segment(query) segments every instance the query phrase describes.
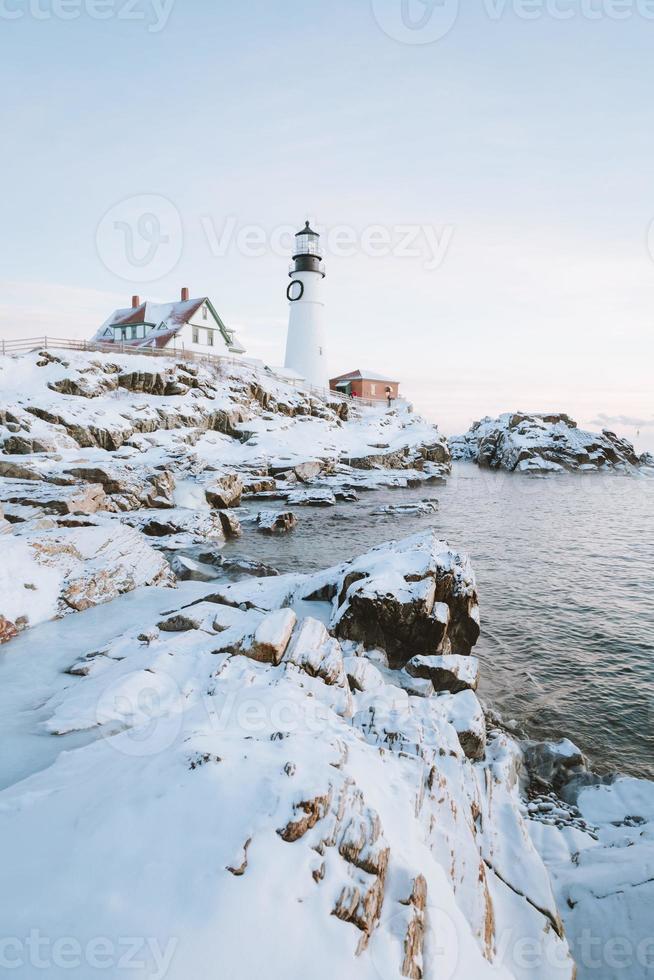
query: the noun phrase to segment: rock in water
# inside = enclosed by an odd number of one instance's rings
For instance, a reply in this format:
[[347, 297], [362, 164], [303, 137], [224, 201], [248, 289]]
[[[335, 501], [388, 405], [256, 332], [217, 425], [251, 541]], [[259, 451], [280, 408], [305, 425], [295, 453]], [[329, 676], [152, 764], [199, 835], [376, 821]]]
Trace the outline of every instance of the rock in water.
[[471, 460], [481, 467], [537, 474], [562, 473], [567, 471], [594, 472], [605, 470], [631, 471], [644, 464], [630, 443], [607, 429], [600, 434], [579, 429], [576, 422], [564, 414], [547, 415], [518, 413], [507, 413], [495, 418], [486, 417], [475, 423], [465, 435], [451, 438], [449, 442], [453, 458]]
[[337, 636], [361, 642], [368, 648], [380, 647], [388, 653], [390, 667], [401, 668], [417, 655], [453, 654], [468, 655], [479, 636], [479, 613], [475, 579], [468, 559], [455, 552], [432, 531], [377, 549], [343, 567], [334, 586], [336, 608], [332, 621]]
[[291, 512], [285, 512], [263, 511], [258, 513], [257, 518], [257, 529], [263, 533], [270, 534], [276, 534], [285, 533], [294, 529], [297, 525], [297, 517]]

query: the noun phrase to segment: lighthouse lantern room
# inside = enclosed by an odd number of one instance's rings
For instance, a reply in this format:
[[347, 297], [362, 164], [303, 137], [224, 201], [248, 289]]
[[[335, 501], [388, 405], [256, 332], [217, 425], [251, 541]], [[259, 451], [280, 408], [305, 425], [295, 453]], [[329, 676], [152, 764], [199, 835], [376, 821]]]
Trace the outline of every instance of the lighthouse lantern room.
[[319, 234], [312, 229], [307, 221], [304, 228], [295, 235], [295, 246], [292, 263], [289, 271], [290, 281], [287, 290], [289, 305], [289, 319], [285, 363], [286, 368], [296, 372], [312, 385], [328, 388], [328, 381], [324, 321], [324, 300], [322, 294], [325, 271]]

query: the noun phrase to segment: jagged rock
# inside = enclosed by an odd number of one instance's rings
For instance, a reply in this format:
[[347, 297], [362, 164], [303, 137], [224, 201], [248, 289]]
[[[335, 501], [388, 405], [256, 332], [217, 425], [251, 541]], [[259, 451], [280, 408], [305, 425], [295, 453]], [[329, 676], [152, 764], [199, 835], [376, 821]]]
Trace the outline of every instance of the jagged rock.
[[433, 701], [434, 709], [443, 715], [456, 731], [461, 746], [466, 756], [473, 761], [483, 760], [485, 754], [487, 741], [485, 717], [480, 704], [475, 694], [469, 689], [457, 694], [443, 694]]
[[47, 385], [51, 390], [63, 394], [89, 398], [95, 398], [115, 390], [118, 386], [118, 381], [115, 375], [108, 375], [100, 372], [96, 369], [91, 369], [84, 373], [80, 372], [74, 376], [51, 382]]
[[236, 474], [224, 474], [216, 479], [212, 486], [205, 489], [205, 495], [208, 502], [212, 507], [222, 509], [228, 508], [240, 505], [243, 489], [243, 484], [241, 478]]
[[3, 555], [12, 568], [12, 579], [6, 581], [0, 600], [0, 615], [17, 625], [43, 621], [73, 611], [79, 611], [103, 603], [143, 585], [173, 585], [173, 579], [169, 566], [163, 557], [149, 547], [146, 539], [136, 531], [118, 524], [104, 524], [73, 528], [47, 527], [32, 527], [24, 533], [11, 535], [3, 545]]
[[199, 614], [193, 615], [193, 611], [186, 613], [177, 613], [157, 623], [157, 628], [163, 632], [186, 632], [199, 629], [202, 624], [202, 616]]
[[360, 457], [342, 457], [341, 461], [356, 469], [367, 470], [378, 468], [393, 469], [404, 469], [407, 465], [407, 451], [404, 449], [393, 452], [372, 454]]
[[411, 909], [411, 916], [404, 939], [404, 957], [401, 974], [410, 980], [422, 980], [424, 973], [424, 959], [423, 955], [426, 924], [426, 915], [428, 888], [426, 880], [423, 875], [418, 875], [414, 880], [411, 894], [406, 903]]
[[0, 615], [0, 644], [2, 644], [17, 636], [19, 631], [16, 625], [8, 620], [4, 616]]
[[257, 518], [257, 529], [263, 533], [270, 534], [285, 533], [294, 529], [297, 525], [297, 517], [291, 512], [285, 512], [263, 511], [258, 513]]
[[438, 511], [438, 501], [431, 499], [411, 503], [393, 504], [389, 504], [371, 511], [373, 515], [421, 516], [426, 515]]
[[264, 617], [257, 627], [250, 643], [242, 648], [240, 652], [251, 659], [264, 663], [269, 663], [276, 666], [280, 663], [288, 646], [294, 628], [297, 621], [296, 613], [289, 609], [280, 609]]
[[128, 465], [119, 466], [114, 464], [106, 466], [82, 467], [73, 467], [65, 471], [78, 479], [101, 485], [106, 493], [112, 497], [116, 509], [125, 511], [142, 508], [172, 508], [174, 504], [173, 496], [175, 488], [175, 479], [169, 470], [164, 469], [149, 473], [139, 472], [135, 467]]
[[467, 689], [476, 691], [479, 680], [479, 663], [476, 657], [447, 655], [445, 656], [417, 656], [411, 659], [406, 665], [406, 670], [412, 677], [429, 679], [436, 691], [448, 691], [454, 694]]
[[4, 460], [0, 459], [0, 477], [10, 479], [26, 481], [40, 481], [44, 480], [44, 476], [42, 472], [32, 464], [25, 462], [13, 460]]
[[277, 831], [282, 840], [291, 843], [298, 841], [321, 820], [325, 817], [329, 810], [332, 797], [331, 787], [326, 793], [299, 802], [293, 806], [295, 814], [301, 814]]
[[231, 558], [225, 558], [220, 551], [201, 552], [198, 557], [200, 562], [219, 566], [229, 572], [251, 576], [258, 578], [279, 576], [279, 570], [264, 563], [245, 557], [238, 556]]
[[345, 670], [341, 647], [337, 640], [329, 636], [324, 625], [317, 620], [307, 617], [297, 626], [282, 661], [287, 668], [297, 668], [311, 677], [320, 679], [330, 690], [329, 704], [338, 714], [348, 717], [352, 712], [352, 698]]
[[305, 483], [310, 483], [320, 474], [323, 468], [323, 463], [318, 460], [311, 460], [295, 466], [294, 471], [295, 475], [300, 482]]
[[150, 537], [156, 537], [181, 536], [201, 544], [206, 542], [206, 538], [223, 539], [222, 527], [218, 513], [180, 508], [176, 508], [165, 512], [144, 510], [129, 512], [121, 516], [122, 521], [140, 529], [142, 533]]
[[287, 502], [291, 505], [307, 506], [312, 507], [330, 507], [335, 505], [336, 501], [334, 493], [328, 489], [311, 489], [309, 490], [303, 490], [291, 491], [287, 498]]
[[600, 434], [579, 429], [576, 422], [563, 413], [550, 415], [517, 413], [506, 413], [494, 419], [487, 417], [475, 423], [466, 434], [450, 439], [450, 448], [455, 459], [471, 459], [481, 467], [537, 474], [560, 473], [567, 471], [592, 472], [611, 469], [633, 469], [641, 464], [632, 444], [606, 429]]
[[184, 555], [174, 555], [170, 561], [171, 568], [177, 579], [181, 581], [194, 581], [207, 582], [215, 579], [217, 573], [210, 569], [206, 569], [189, 557]]
[[237, 517], [231, 511], [224, 511], [220, 510], [218, 514], [221, 524], [223, 532], [226, 538], [234, 538], [240, 536], [242, 533], [241, 525]]
[[437, 650], [443, 641], [447, 627], [447, 620], [439, 609], [439, 615], [434, 616], [435, 584], [433, 579], [429, 578], [418, 582], [407, 583], [390, 593], [383, 583], [380, 587], [372, 580], [365, 579], [354, 582], [347, 591], [347, 608], [343, 611], [337, 624], [338, 635], [374, 647], [381, 646], [388, 653], [391, 666], [402, 666], [411, 649]]
[[[431, 531], [376, 550], [340, 568], [332, 625], [337, 636], [363, 643], [367, 649], [381, 648], [386, 651], [391, 668], [401, 668], [416, 655], [451, 654], [468, 655], [479, 637], [479, 615], [475, 580], [468, 559], [455, 553]], [[329, 584], [315, 582], [323, 589]]]
[[37, 507], [45, 514], [92, 514], [107, 507], [107, 500], [102, 487], [96, 484], [77, 484], [70, 486], [64, 486], [32, 480], [27, 481], [0, 479], [0, 500], [6, 503]]
[[259, 478], [247, 479], [243, 482], [243, 495], [254, 496], [267, 493], [274, 493], [276, 490], [276, 480], [272, 477], [257, 477]]
[[384, 686], [384, 679], [377, 667], [367, 658], [351, 656], [344, 658], [344, 665], [349, 685], [352, 691], [367, 692], [378, 690]]
[[583, 774], [586, 770], [586, 761], [580, 749], [567, 739], [563, 739], [557, 742], [529, 742], [524, 745], [524, 759], [531, 781], [542, 787], [551, 787], [557, 792], [576, 775]]

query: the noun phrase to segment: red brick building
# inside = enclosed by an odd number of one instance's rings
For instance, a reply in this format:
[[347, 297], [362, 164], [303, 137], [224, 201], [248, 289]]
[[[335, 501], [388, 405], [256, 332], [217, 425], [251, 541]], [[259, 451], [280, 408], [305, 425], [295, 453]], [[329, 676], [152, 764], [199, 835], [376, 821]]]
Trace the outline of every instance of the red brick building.
[[339, 392], [357, 397], [372, 399], [387, 400], [389, 396], [394, 400], [399, 397], [399, 382], [390, 379], [372, 371], [364, 370], [356, 370], [330, 380], [330, 389]]

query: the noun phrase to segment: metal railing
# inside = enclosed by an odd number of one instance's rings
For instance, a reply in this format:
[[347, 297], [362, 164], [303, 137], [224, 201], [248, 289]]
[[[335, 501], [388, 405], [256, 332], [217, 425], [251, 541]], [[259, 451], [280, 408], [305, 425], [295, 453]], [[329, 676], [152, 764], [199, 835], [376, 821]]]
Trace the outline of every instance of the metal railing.
[[[387, 398], [367, 398], [351, 395], [331, 389], [314, 386], [300, 379], [287, 377], [266, 366], [262, 368], [246, 358], [197, 352], [188, 350], [183, 347], [170, 349], [146, 348], [134, 346], [128, 342], [99, 342], [65, 338], [43, 336], [34, 338], [0, 339], [0, 355], [7, 356], [43, 350], [64, 350], [158, 357], [200, 363], [220, 369], [229, 365], [249, 368], [255, 375], [274, 379], [294, 387], [299, 391], [319, 397], [324, 400], [344, 402], [351, 405], [361, 405], [369, 407], [378, 407], [387, 402]], [[406, 399], [394, 399], [394, 403], [407, 404]]]

